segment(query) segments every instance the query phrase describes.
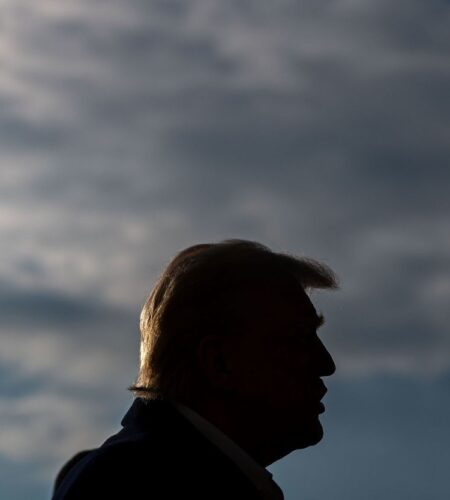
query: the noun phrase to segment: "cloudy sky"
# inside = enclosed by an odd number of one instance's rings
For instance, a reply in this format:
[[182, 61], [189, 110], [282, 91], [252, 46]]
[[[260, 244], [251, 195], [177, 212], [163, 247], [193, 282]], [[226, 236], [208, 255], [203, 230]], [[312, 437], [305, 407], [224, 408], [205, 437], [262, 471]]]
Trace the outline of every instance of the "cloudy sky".
[[275, 250], [313, 257], [328, 263], [340, 277], [342, 291], [312, 297], [328, 319], [322, 333], [339, 367], [329, 383], [324, 442], [311, 449], [296, 452], [270, 467], [287, 500], [321, 498], [423, 500], [445, 500], [450, 492], [447, 479], [450, 456], [450, 337], [447, 318], [450, 289], [450, 91], [450, 2], [446, 0], [121, 0], [39, 0], [0, 0], [0, 231], [2, 246], [0, 266], [1, 341], [0, 497], [48, 499], [55, 472], [76, 451], [98, 445], [116, 429], [133, 398], [126, 390], [136, 375], [138, 355], [138, 315], [158, 273], [177, 251], [191, 244], [234, 237], [261, 241]]

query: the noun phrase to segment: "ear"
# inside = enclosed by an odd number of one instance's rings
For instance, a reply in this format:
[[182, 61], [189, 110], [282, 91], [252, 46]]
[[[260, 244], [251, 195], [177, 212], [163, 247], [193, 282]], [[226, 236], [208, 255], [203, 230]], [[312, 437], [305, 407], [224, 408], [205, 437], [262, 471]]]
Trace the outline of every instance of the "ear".
[[230, 389], [232, 385], [232, 373], [231, 360], [229, 355], [229, 351], [226, 347], [226, 339], [218, 335], [208, 335], [201, 340], [197, 349], [197, 360], [200, 371], [204, 376], [208, 384], [215, 388]]

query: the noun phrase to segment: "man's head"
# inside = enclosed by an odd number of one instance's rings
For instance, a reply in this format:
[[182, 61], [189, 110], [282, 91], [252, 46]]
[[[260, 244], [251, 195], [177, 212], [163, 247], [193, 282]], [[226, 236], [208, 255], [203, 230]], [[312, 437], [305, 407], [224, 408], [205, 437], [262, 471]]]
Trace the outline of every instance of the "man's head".
[[[327, 391], [320, 377], [331, 375], [335, 369], [333, 360], [315, 333], [324, 319], [315, 310], [306, 292], [312, 288], [337, 288], [335, 276], [328, 267], [316, 261], [273, 252], [261, 244], [242, 240], [228, 240], [215, 244], [201, 244], [183, 250], [169, 263], [144, 306], [141, 316], [141, 364], [137, 384], [130, 388], [137, 395], [148, 398], [172, 399], [187, 404], [201, 412], [267, 465], [291, 451], [317, 443], [323, 436], [318, 416], [323, 410], [320, 400]], [[256, 449], [264, 438], [270, 450]]]

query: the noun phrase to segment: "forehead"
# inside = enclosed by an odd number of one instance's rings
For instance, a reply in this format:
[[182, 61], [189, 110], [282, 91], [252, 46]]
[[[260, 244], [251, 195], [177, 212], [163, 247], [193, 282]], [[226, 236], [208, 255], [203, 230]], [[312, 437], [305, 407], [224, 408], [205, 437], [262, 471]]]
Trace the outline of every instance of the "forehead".
[[283, 288], [262, 288], [255, 290], [249, 298], [247, 314], [247, 318], [251, 324], [256, 325], [260, 328], [265, 326], [270, 330], [272, 326], [278, 326], [296, 324], [296, 325], [315, 326], [319, 323], [319, 317], [310, 299], [304, 290], [299, 286], [295, 287]]

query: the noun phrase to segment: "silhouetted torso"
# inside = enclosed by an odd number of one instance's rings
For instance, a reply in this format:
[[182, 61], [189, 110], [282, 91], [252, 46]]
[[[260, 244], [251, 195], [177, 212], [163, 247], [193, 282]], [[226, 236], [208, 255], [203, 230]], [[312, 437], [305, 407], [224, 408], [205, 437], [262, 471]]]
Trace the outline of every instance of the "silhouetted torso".
[[216, 446], [212, 443], [167, 401], [145, 401], [137, 397], [130, 409], [122, 421], [123, 429], [109, 439], [100, 447], [76, 458], [73, 465], [67, 466], [68, 470], [53, 498], [54, 500], [95, 499], [112, 497], [131, 499], [136, 498], [163, 499], [186, 498], [223, 500], [233, 498], [253, 500], [259, 500], [263, 498], [248, 476]]

